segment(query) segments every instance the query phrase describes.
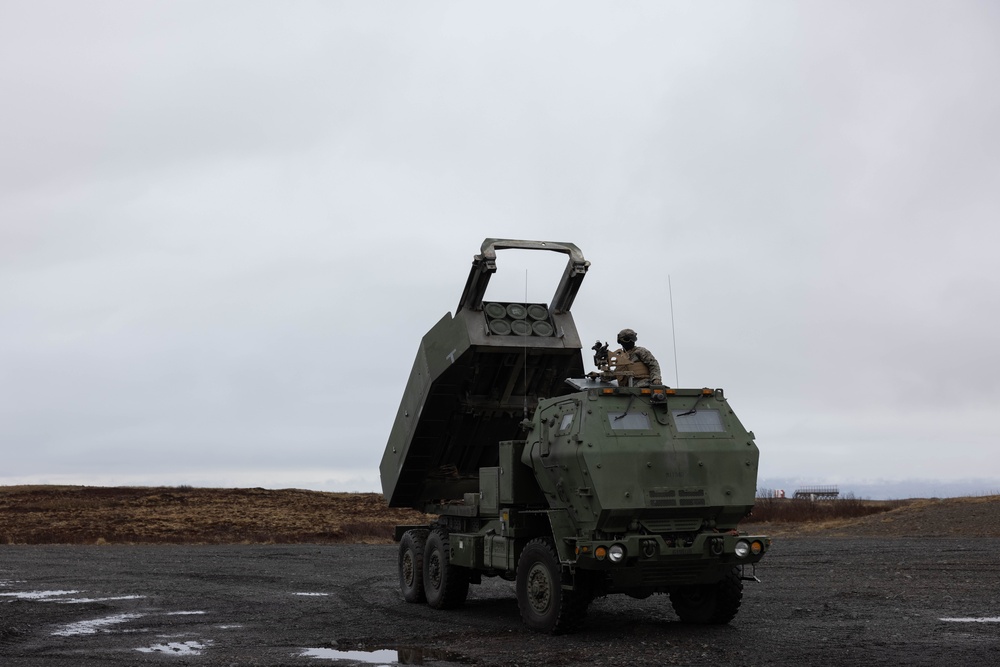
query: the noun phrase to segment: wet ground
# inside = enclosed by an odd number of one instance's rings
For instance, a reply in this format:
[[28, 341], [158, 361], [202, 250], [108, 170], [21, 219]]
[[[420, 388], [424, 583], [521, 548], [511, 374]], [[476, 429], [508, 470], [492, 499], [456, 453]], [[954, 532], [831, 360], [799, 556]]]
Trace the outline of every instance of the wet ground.
[[596, 601], [580, 634], [556, 638], [532, 634], [521, 626], [511, 583], [495, 579], [473, 588], [466, 608], [445, 613], [402, 602], [397, 590], [394, 546], [0, 546], [0, 666], [9, 667], [172, 665], [464, 665], [852, 665], [1000, 665], [1000, 539], [860, 539], [780, 538], [758, 569], [762, 584], [747, 583], [741, 614], [727, 627], [696, 627], [679, 624], [665, 595], [641, 601], [616, 596]]

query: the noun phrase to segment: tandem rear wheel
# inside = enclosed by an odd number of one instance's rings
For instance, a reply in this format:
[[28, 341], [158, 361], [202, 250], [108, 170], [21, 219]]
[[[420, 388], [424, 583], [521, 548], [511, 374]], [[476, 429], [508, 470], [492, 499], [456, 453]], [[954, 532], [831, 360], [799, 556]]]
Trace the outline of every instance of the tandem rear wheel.
[[427, 537], [424, 549], [422, 574], [423, 578], [423, 588], [427, 604], [434, 609], [449, 609], [461, 606], [467, 598], [470, 582], [470, 569], [452, 564], [450, 560], [450, 548], [449, 533], [445, 528], [437, 527], [430, 531]]
[[400, 589], [406, 602], [413, 603], [421, 603], [426, 602], [423, 581], [424, 555], [427, 536], [429, 531], [421, 529], [413, 529], [405, 532], [400, 540], [398, 562]]
[[471, 572], [466, 568], [450, 563], [450, 544], [447, 529], [439, 527], [432, 529], [412, 529], [405, 532], [400, 540], [398, 560], [399, 584], [404, 600], [411, 603], [426, 603], [433, 608], [440, 609], [456, 608], [463, 604], [468, 594]]

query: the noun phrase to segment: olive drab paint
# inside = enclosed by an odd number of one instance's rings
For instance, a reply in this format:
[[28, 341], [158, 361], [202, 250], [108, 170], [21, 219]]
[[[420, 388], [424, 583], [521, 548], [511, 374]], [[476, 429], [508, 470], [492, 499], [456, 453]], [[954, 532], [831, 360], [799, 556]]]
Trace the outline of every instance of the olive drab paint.
[[[744, 579], [756, 580], [752, 570], [770, 545], [769, 537], [740, 533], [738, 525], [754, 506], [759, 453], [752, 433], [743, 428], [722, 389], [619, 385], [608, 365], [588, 374], [584, 371], [581, 340], [569, 310], [590, 264], [572, 243], [486, 239], [474, 261], [455, 315], [446, 314], [422, 339], [380, 466], [383, 492], [390, 506], [414, 508], [438, 517], [431, 526], [398, 526], [400, 585], [406, 600], [443, 608], [461, 606], [469, 587], [488, 575], [514, 579], [522, 619], [534, 630], [555, 633], [576, 629], [594, 596], [621, 593], [643, 598], [655, 592], [669, 593], [674, 610], [684, 622], [725, 624], [738, 612]], [[567, 255], [567, 266], [549, 304], [484, 302], [486, 287], [496, 268], [496, 251], [510, 248], [553, 251]]]

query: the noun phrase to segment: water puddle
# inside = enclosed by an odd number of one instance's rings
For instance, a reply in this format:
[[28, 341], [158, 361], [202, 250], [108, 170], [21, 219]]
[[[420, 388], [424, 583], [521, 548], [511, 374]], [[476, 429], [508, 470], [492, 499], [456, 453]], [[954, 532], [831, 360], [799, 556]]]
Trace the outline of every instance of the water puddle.
[[126, 622], [143, 617], [145, 614], [136, 614], [120, 614], [108, 617], [78, 622], [67, 625], [52, 633], [55, 636], [61, 636], [65, 637], [96, 634], [99, 632], [106, 632], [108, 627]]
[[315, 648], [303, 649], [299, 656], [335, 661], [346, 661], [389, 667], [397, 665], [431, 665], [439, 663], [459, 664], [463, 662], [462, 657], [455, 653], [418, 647], [399, 647], [392, 649], [379, 649], [370, 651], [356, 650], [342, 650], [327, 648]]
[[112, 601], [126, 600], [145, 599], [145, 595], [127, 595], [123, 596], [118, 596], [94, 598], [72, 598], [68, 599], [54, 598], [46, 598], [39, 600], [43, 602], [54, 602], [60, 604], [77, 604]]
[[303, 650], [300, 656], [339, 661], [353, 661], [373, 664], [390, 665], [398, 664], [398, 652], [394, 650], [358, 651], [345, 651], [323, 648], [312, 648]]
[[137, 651], [147, 653], [161, 653], [173, 655], [194, 656], [198, 656], [213, 643], [207, 640], [203, 643], [196, 641], [174, 642], [159, 644], [148, 647], [136, 649]]
[[47, 601], [56, 600], [61, 596], [72, 595], [82, 593], [78, 590], [52, 590], [50, 591], [33, 591], [10, 593], [0, 593], [0, 597], [13, 597], [17, 599]]
[[141, 599], [145, 599], [144, 595], [131, 595], [91, 598], [65, 597], [67, 596], [81, 594], [81, 590], [47, 590], [43, 591], [27, 591], [11, 593], [0, 593], [0, 597], [6, 597], [43, 602], [49, 602], [61, 604], [76, 604], [111, 601]]

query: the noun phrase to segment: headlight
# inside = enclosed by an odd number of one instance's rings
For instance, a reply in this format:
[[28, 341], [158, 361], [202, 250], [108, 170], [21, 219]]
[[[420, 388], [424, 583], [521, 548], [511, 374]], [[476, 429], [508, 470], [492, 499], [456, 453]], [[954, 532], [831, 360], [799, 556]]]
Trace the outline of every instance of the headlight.
[[749, 543], [744, 540], [739, 540], [736, 544], [734, 548], [735, 554], [738, 558], [744, 558], [748, 555], [750, 551], [750, 547]]
[[624, 546], [620, 544], [614, 544], [609, 548], [608, 555], [610, 560], [615, 563], [623, 562], [626, 552]]

